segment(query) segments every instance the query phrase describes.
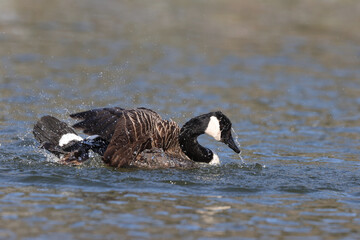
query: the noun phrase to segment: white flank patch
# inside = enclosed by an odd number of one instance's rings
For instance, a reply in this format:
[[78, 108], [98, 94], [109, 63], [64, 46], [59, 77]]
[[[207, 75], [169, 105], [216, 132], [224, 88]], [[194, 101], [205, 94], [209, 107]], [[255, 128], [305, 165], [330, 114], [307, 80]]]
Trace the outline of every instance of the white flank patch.
[[79, 136], [73, 133], [66, 133], [68, 134], [65, 134], [60, 138], [59, 142], [59, 146], [61, 147], [67, 144], [71, 141], [80, 141], [84, 139]]
[[206, 128], [205, 133], [209, 135], [210, 136], [212, 136], [215, 140], [219, 141], [221, 140], [221, 136], [220, 125], [219, 121], [215, 116], [211, 116], [208, 125], [207, 130]]
[[213, 159], [208, 163], [211, 165], [220, 165], [220, 160], [217, 154], [213, 152]]

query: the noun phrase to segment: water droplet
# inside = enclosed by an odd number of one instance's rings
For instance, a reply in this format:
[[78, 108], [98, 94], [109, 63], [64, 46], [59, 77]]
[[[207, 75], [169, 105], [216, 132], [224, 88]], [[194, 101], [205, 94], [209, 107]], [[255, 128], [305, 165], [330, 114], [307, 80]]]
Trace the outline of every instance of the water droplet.
[[245, 165], [245, 162], [241, 155], [242, 151], [241, 153], [241, 146], [238, 140], [238, 136], [233, 127], [232, 130], [235, 140], [234, 138], [236, 144], [240, 150], [240, 153], [238, 155], [243, 165], [244, 163]]

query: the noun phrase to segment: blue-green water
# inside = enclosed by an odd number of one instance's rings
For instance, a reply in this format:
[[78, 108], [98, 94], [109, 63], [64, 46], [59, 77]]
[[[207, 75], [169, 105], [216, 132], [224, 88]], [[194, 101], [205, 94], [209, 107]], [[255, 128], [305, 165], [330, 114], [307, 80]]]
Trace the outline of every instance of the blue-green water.
[[[140, 1], [5, 1], [0, 4], [0, 239], [288, 239], [359, 239], [360, 213], [360, 144], [360, 52], [357, 10], [360, 6], [356, 1], [289, 2], [277, 0], [270, 5], [256, 1], [203, 2], [197, 1], [147, 3]], [[163, 169], [159, 170], [114, 169], [104, 166], [99, 159], [94, 159], [85, 166], [75, 167], [57, 165], [52, 157], [40, 150], [31, 133], [33, 125], [40, 116], [50, 114], [73, 124], [67, 114], [92, 108], [109, 106], [132, 107], [145, 106], [182, 124], [191, 117], [214, 110], [222, 110], [232, 121], [242, 147], [242, 156], [246, 164], [242, 166], [240, 158], [224, 145], [204, 136], [199, 139], [201, 143], [217, 152], [222, 162], [221, 166], [206, 166], [192, 170]]]

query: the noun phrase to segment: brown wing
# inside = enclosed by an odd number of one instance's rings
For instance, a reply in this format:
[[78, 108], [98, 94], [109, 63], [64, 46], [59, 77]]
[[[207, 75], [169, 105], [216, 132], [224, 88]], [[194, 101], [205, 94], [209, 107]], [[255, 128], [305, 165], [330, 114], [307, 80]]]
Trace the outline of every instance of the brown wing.
[[153, 142], [154, 134], [154, 127], [158, 121], [163, 121], [159, 115], [151, 110], [142, 108], [123, 111], [122, 115], [118, 119], [114, 133], [109, 145], [104, 155], [104, 162], [114, 167], [130, 166], [128, 164], [135, 160], [136, 156], [144, 150], [156, 147]]
[[115, 130], [115, 127], [119, 118], [120, 118], [125, 110], [121, 108], [115, 107], [116, 108], [111, 108], [95, 109], [88, 111], [72, 114], [69, 116], [76, 119], [83, 120], [73, 125], [74, 128], [83, 130], [84, 133], [90, 135], [98, 135], [107, 140], [110, 141], [111, 138]]

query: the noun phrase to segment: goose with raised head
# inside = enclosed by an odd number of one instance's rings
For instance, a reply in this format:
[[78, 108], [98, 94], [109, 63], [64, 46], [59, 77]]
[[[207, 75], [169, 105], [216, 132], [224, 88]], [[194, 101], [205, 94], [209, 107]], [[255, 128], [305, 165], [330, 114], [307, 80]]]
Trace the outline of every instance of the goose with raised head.
[[[127, 167], [152, 168], [195, 168], [197, 161], [211, 164], [219, 164], [219, 158], [213, 151], [200, 145], [197, 140], [199, 135], [208, 134], [216, 140], [224, 143], [237, 153], [241, 153], [233, 139], [231, 132], [231, 121], [220, 111], [204, 114], [191, 119], [180, 128], [176, 122], [162, 119], [160, 115], [152, 110], [144, 108], [126, 109], [116, 107], [110, 108], [95, 109], [69, 115], [73, 118], [80, 121], [71, 127], [65, 123], [51, 116], [44, 116], [35, 124], [33, 134], [40, 143], [42, 147], [59, 157], [61, 163], [78, 165], [89, 159], [90, 153], [94, 152], [102, 156], [103, 161], [108, 165], [116, 168]], [[74, 129], [79, 129], [89, 136], [85, 139], [78, 135]]]

